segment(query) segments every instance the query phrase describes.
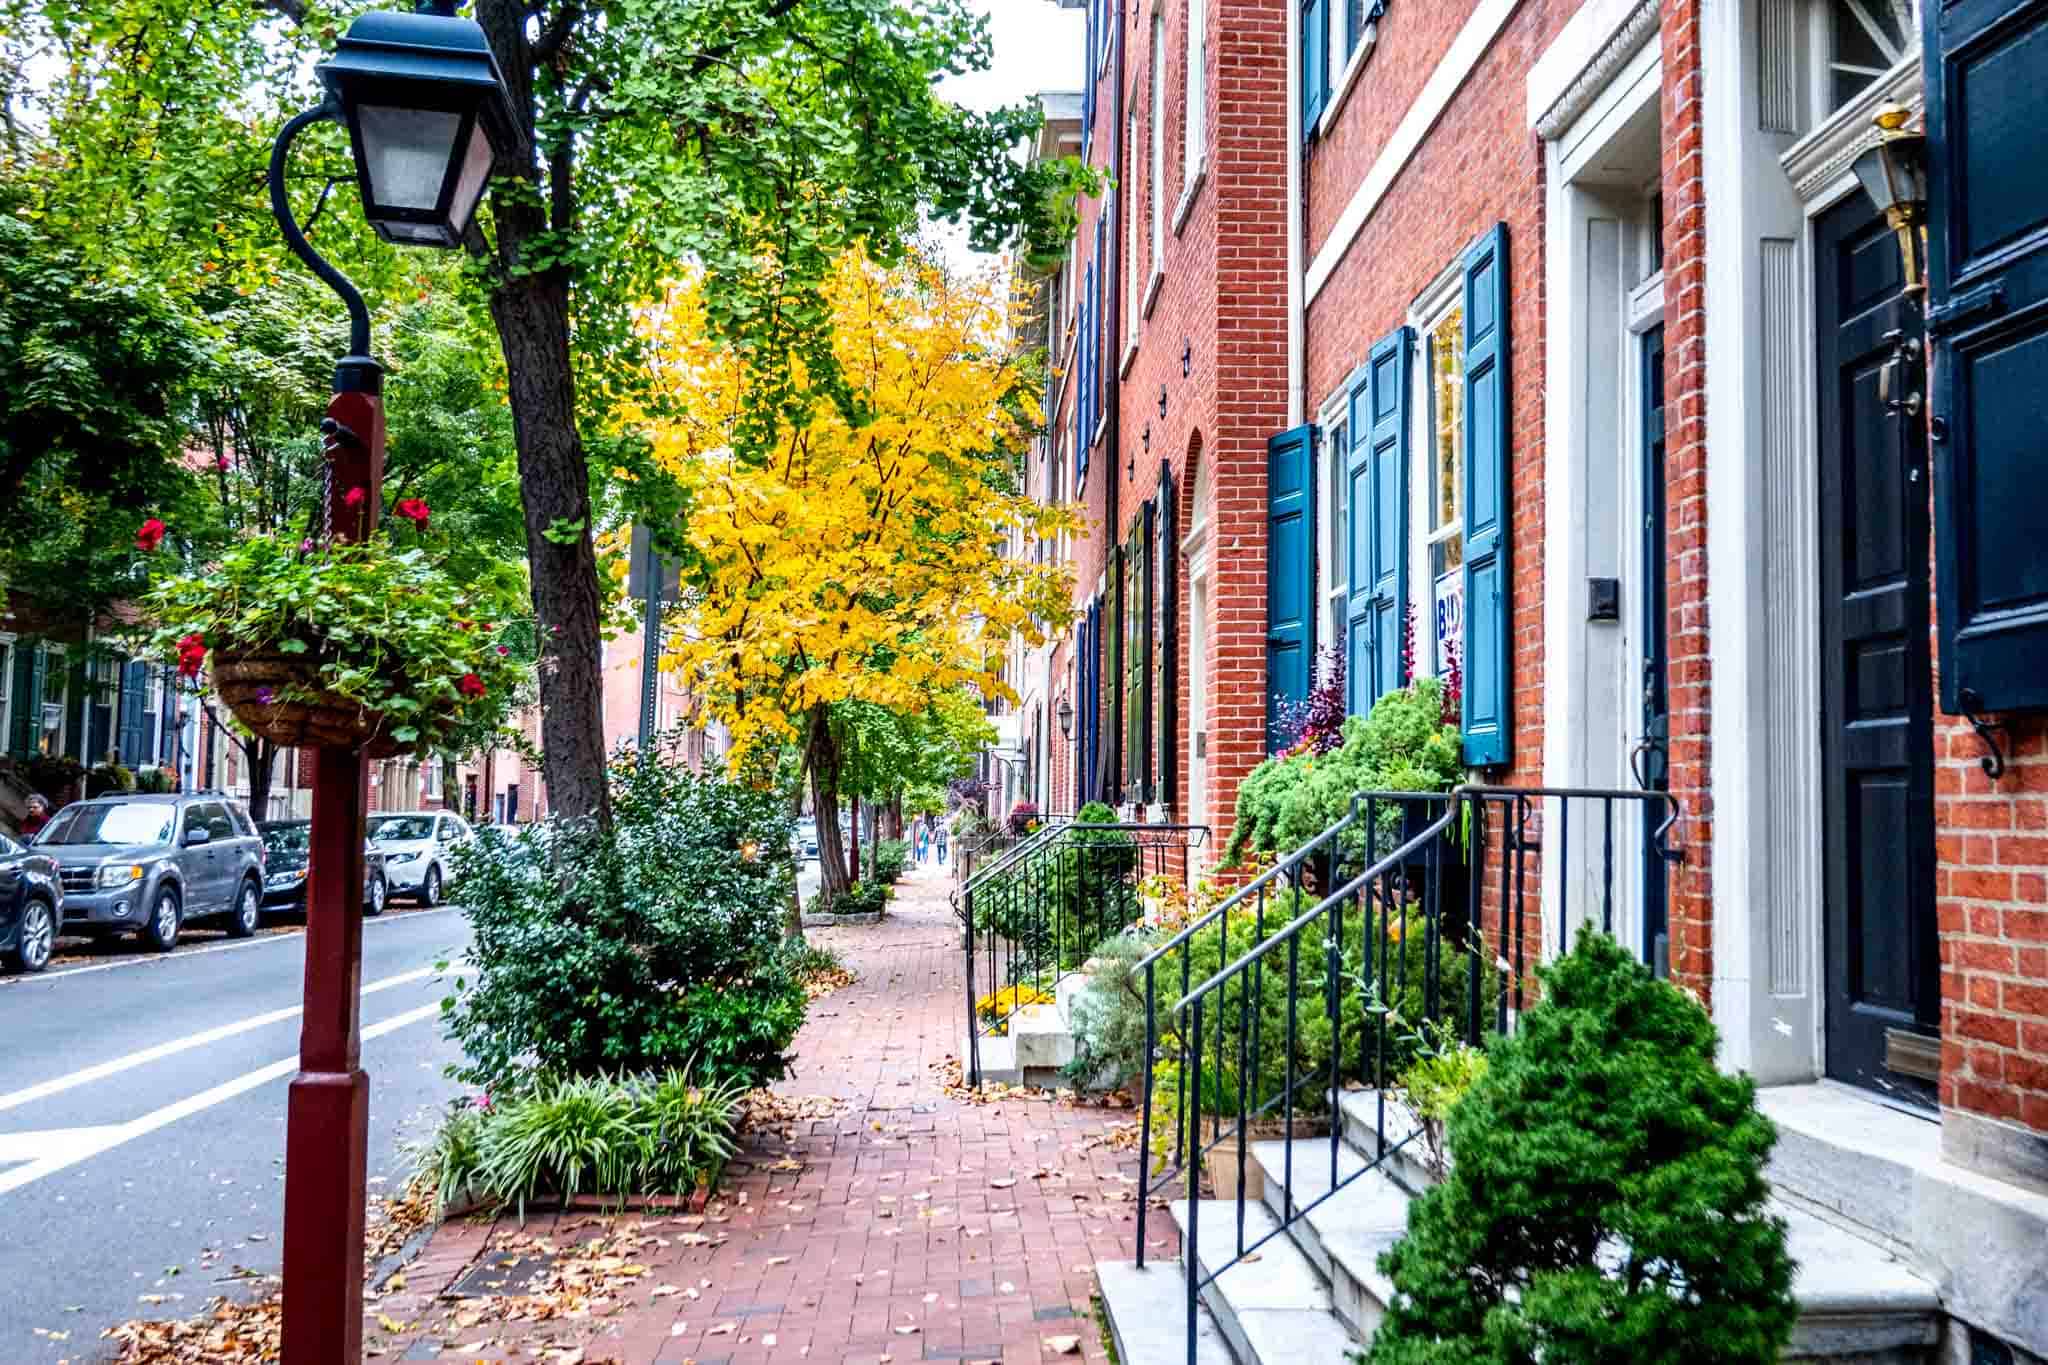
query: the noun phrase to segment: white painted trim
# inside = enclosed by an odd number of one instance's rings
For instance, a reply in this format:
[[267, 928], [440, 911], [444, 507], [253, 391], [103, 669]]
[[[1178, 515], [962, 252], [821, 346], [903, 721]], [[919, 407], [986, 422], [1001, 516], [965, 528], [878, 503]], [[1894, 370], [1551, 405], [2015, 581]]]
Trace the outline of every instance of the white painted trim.
[[1566, 182], [1578, 180], [1593, 160], [1645, 107], [1655, 101], [1661, 89], [1661, 50], [1656, 43], [1641, 47], [1610, 83], [1589, 97], [1580, 116], [1555, 139], [1560, 175]]
[[1197, 165], [1194, 175], [1185, 184], [1173, 213], [1171, 225], [1172, 231], [1176, 238], [1180, 236], [1207, 177], [1208, 165], [1206, 157]]
[[12, 632], [0, 631], [0, 645], [7, 648], [5, 659], [0, 659], [0, 752], [5, 752], [11, 731], [11, 715], [13, 703], [13, 673], [17, 662], [16, 651], [18, 636]]
[[1836, 179], [1851, 170], [1860, 153], [1877, 144], [1878, 130], [1872, 120], [1879, 106], [1895, 100], [1917, 114], [1923, 105], [1923, 75], [1917, 50], [1855, 98], [1836, 111], [1781, 155], [1780, 163], [1802, 199], [1811, 202]]
[[[1520, 0], [1477, 0], [1472, 12], [1352, 196], [1310, 264], [1305, 283], [1305, 303], [1312, 303], [1395, 180], [1520, 4]], [[1290, 91], [1298, 88], [1294, 67], [1299, 35], [1290, 35]], [[1291, 126], [1298, 120], [1298, 101], [1289, 100]], [[1301, 203], [1298, 186], [1291, 187], [1290, 203]], [[1298, 129], [1291, 129], [1290, 146], [1299, 146]]]
[[1165, 275], [1163, 267], [1155, 263], [1153, 270], [1148, 279], [1144, 292], [1142, 304], [1142, 316], [1149, 320], [1162, 287]]
[[1317, 139], [1326, 138], [1356, 82], [1368, 56], [1376, 46], [1379, 26], [1377, 21], [1368, 22], [1358, 44], [1347, 61], [1345, 69], [1318, 120]]
[[1623, 63], [1657, 30], [1657, 0], [1589, 0], [1581, 6], [1532, 65], [1526, 80], [1528, 126], [1548, 141], [1555, 138], [1558, 130], [1577, 120], [1594, 94], [1608, 85], [1614, 69]]
[[1118, 374], [1120, 379], [1127, 377], [1137, 357], [1139, 346], [1138, 338], [1135, 331], [1128, 337], [1119, 364]]

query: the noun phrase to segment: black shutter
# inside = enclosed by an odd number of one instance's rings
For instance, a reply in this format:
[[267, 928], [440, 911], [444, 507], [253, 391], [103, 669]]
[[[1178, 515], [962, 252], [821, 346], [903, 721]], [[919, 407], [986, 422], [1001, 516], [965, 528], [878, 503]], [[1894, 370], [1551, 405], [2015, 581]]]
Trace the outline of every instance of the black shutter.
[[1161, 661], [1158, 676], [1157, 782], [1160, 802], [1171, 806], [1177, 799], [1177, 767], [1179, 723], [1178, 669], [1180, 595], [1179, 589], [1177, 488], [1169, 465], [1162, 463], [1160, 479], [1158, 543]]
[[1942, 706], [1952, 713], [2048, 708], [2048, 502], [2039, 493], [2048, 465], [2041, 442], [2048, 418], [2048, 179], [2038, 174], [2048, 107], [2048, 0], [1925, 0], [1923, 10], [1929, 173], [1928, 328], [1933, 358], [1931, 437], [1935, 502], [1934, 531]]

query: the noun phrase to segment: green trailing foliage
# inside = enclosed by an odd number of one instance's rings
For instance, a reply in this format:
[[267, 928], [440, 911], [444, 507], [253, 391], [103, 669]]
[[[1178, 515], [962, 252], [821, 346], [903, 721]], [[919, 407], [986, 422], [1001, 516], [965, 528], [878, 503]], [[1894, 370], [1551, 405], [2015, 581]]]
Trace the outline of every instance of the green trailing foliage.
[[[1309, 748], [1268, 758], [1252, 769], [1239, 788], [1231, 838], [1224, 851], [1225, 863], [1235, 863], [1248, 853], [1286, 852], [1304, 845], [1348, 814], [1353, 794], [1362, 791], [1441, 792], [1450, 790], [1464, 775], [1459, 730], [1446, 722], [1442, 683], [1428, 677], [1382, 695], [1368, 715], [1345, 720], [1342, 744], [1324, 754]], [[1376, 853], [1391, 850], [1401, 813], [1391, 809], [1384, 813]], [[1362, 833], [1347, 850], [1355, 855], [1365, 852]]]
[[1523, 1015], [1517, 1035], [1494, 1044], [1484, 1073], [1449, 1113], [1450, 1172], [1411, 1207], [1408, 1234], [1379, 1261], [1397, 1291], [1369, 1352], [1372, 1365], [1523, 1365], [1564, 1360], [1580, 1365], [1721, 1365], [1777, 1362], [1797, 1318], [1783, 1222], [1769, 1215], [1764, 1167], [1776, 1133], [1756, 1106], [1754, 1081], [1716, 1068], [1716, 1031], [1698, 1003], [1652, 975], [1611, 938], [1588, 930], [1571, 953], [1543, 971], [1543, 1001]]
[[872, 880], [885, 885], [890, 885], [900, 880], [908, 864], [909, 849], [906, 841], [894, 839], [883, 839], [877, 844], [873, 857]]
[[849, 915], [878, 913], [884, 909], [892, 894], [889, 884], [878, 879], [852, 882], [843, 890], [831, 898], [830, 907], [832, 913]]
[[783, 923], [795, 882], [787, 804], [779, 794], [658, 760], [615, 766], [612, 825], [587, 822], [538, 824], [461, 859], [459, 870], [474, 937], [442, 1012], [467, 1058], [456, 1074], [485, 1090], [502, 1089], [530, 1071], [573, 1077], [688, 1066], [703, 1083], [765, 1084], [786, 1074], [788, 1048], [805, 1015], [806, 993], [796, 957], [784, 946]]

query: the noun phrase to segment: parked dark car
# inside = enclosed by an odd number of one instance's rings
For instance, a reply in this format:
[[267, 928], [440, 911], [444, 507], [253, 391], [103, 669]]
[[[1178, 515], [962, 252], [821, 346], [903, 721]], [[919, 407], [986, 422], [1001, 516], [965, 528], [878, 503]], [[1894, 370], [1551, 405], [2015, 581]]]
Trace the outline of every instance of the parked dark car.
[[[265, 909], [303, 908], [306, 904], [311, 821], [307, 820], [260, 822], [258, 827], [267, 852], [263, 905]], [[363, 911], [370, 918], [381, 914], [388, 900], [389, 889], [383, 854], [375, 845], [366, 841]]]
[[39, 972], [48, 964], [62, 914], [63, 894], [57, 860], [0, 832], [0, 953], [25, 972]]
[[64, 807], [38, 835], [34, 849], [58, 862], [64, 895], [61, 908], [66, 932], [97, 934], [132, 932], [159, 952], [173, 948], [185, 923], [210, 918], [223, 918], [228, 935], [239, 938], [253, 934], [260, 923], [264, 851], [252, 820], [239, 803], [219, 793], [198, 792], [160, 795], [129, 793], [77, 802]]

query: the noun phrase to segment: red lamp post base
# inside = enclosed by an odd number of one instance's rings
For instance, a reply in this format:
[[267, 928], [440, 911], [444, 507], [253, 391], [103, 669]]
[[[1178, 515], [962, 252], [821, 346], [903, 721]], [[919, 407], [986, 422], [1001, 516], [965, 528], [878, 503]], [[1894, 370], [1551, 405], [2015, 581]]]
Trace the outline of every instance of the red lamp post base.
[[349, 1072], [300, 1072], [289, 1087], [283, 1256], [288, 1270], [283, 1287], [284, 1357], [295, 1365], [354, 1365], [361, 1360], [363, 1253], [365, 1231], [368, 1077], [359, 1067]]

